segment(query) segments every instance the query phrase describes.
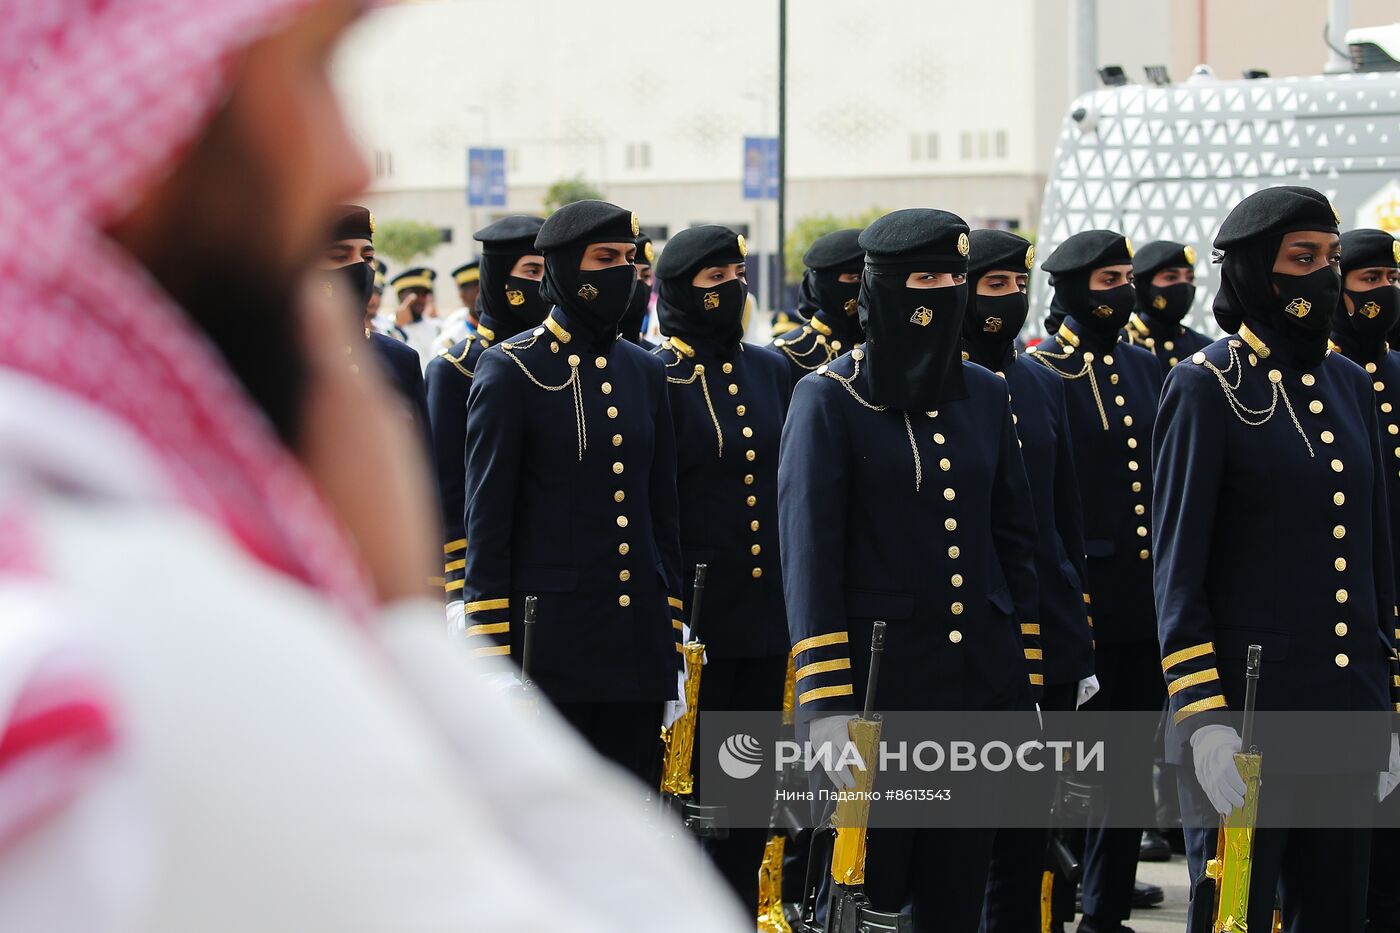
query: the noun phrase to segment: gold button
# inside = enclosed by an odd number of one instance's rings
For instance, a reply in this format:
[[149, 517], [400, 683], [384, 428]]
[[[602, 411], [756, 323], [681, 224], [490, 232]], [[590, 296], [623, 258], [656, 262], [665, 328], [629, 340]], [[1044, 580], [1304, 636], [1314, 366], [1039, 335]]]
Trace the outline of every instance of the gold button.
[[1257, 365], [1258, 359], [1254, 353], [1250, 353], [1248, 356], [1248, 361], [1252, 368]]
[[1133, 420], [1132, 416], [1128, 415], [1123, 417], [1123, 425], [1130, 427], [1133, 425]]
[[1174, 349], [1174, 342], [1170, 341], [1165, 341], [1163, 345], [1166, 351], [1171, 351]]
[[755, 478], [753, 474], [745, 474], [743, 481], [745, 485], [752, 485]]
[[609, 406], [606, 412], [608, 418], [612, 419], [616, 419], [618, 415], [618, 409], [613, 406]]
[[1114, 361], [1111, 355], [1105, 354], [1102, 361], [1106, 365], [1113, 365]]
[[951, 501], [955, 499], [956, 493], [952, 487], [943, 489], [943, 496], [947, 501]]
[[951, 466], [951, 461], [947, 458], [942, 458], [939, 462], [940, 470], [946, 471], [950, 470]]
[[1373, 374], [1377, 371], [1377, 367], [1376, 363], [1372, 362], [1367, 362], [1365, 365], [1365, 369], [1367, 373]]
[[933, 435], [933, 440], [935, 444], [941, 445], [945, 443], [945, 437], [941, 433], [937, 433]]
[[945, 530], [950, 531], [955, 531], [957, 527], [956, 519], [952, 518], [947, 518], [945, 521]]
[[1142, 504], [1136, 504], [1134, 507], [1135, 514], [1140, 515], [1145, 514], [1145, 506]]
[[1341, 588], [1336, 591], [1335, 597], [1338, 604], [1345, 604], [1348, 599], [1348, 592], [1345, 588]]
[[1136, 449], [1138, 445], [1136, 438], [1129, 437], [1127, 441], [1127, 446], [1131, 449]]
[[1138, 462], [1134, 460], [1130, 460], [1127, 465], [1128, 465], [1129, 470], [1135, 472], [1139, 470], [1139, 466]]
[[704, 364], [696, 363], [693, 370], [696, 375], [705, 375], [705, 368]]
[[746, 405], [741, 404], [736, 407], [736, 414], [742, 417], [746, 414]]
[[1134, 481], [1131, 485], [1132, 491], [1136, 493], [1142, 491], [1142, 482]]
[[618, 545], [618, 552], [620, 555], [625, 556], [629, 553], [630, 549], [630, 545], [625, 542]]
[[927, 417], [931, 418], [935, 418], [938, 416], [938, 412], [935, 410], [925, 412]]
[[620, 475], [624, 471], [624, 467], [623, 463], [619, 462], [614, 462], [612, 466], [613, 473]]
[[1268, 378], [1270, 382], [1276, 384], [1281, 382], [1283, 377], [1281, 371], [1272, 368], [1268, 373]]
[[951, 643], [957, 644], [961, 642], [963, 637], [961, 632], [957, 630], [953, 630], [949, 632], [948, 637]]
[[1376, 381], [1373, 385], [1374, 391], [1379, 392], [1384, 391], [1385, 387], [1384, 383], [1380, 381]]
[[619, 515], [616, 520], [618, 527], [622, 528], [626, 528], [628, 525], [628, 520], [627, 516], [623, 515]]
[[1330, 464], [1332, 470], [1339, 473], [1343, 471], [1344, 466], [1341, 460], [1337, 459], [1333, 459]]
[[751, 554], [754, 556], [758, 556], [761, 552], [761, 546], [757, 544], [751, 545]]
[[728, 362], [722, 363], [722, 373], [728, 374], [732, 372], [733, 368], [732, 364]]
[[752, 428], [748, 426], [744, 426], [741, 433], [744, 437], [749, 438], [753, 437], [753, 432]]
[[568, 365], [572, 367], [576, 367], [580, 364], [581, 360], [578, 355], [570, 355], [567, 359]]
[[600, 388], [603, 394], [611, 394], [612, 390], [612, 387], [610, 383], [605, 381], [601, 384]]
[[756, 458], [756, 452], [751, 449], [746, 451], [745, 457], [749, 461], [754, 461]]
[[1309, 387], [1313, 386], [1316, 382], [1315, 377], [1311, 374], [1306, 373], [1301, 376], [1300, 380], [1303, 385]]
[[1338, 622], [1334, 627], [1334, 631], [1337, 636], [1345, 636], [1348, 632], [1348, 625], [1344, 622]]
[[1199, 365], [1204, 363], [1206, 358], [1204, 353], [1199, 351], [1193, 354], [1192, 359], [1193, 363]]
[[619, 572], [618, 577], [619, 581], [624, 582], [628, 582], [630, 579], [630, 570], [624, 569]]
[[1087, 362], [1091, 362], [1095, 359], [1094, 354], [1090, 351], [1085, 351], [1083, 354], [1083, 359]]
[[760, 528], [760, 524], [758, 520], [754, 520], [750, 522], [750, 528], [752, 532], [757, 532]]
[[1384, 413], [1391, 413], [1393, 409], [1393, 405], [1388, 402], [1382, 402], [1380, 406], [1380, 410]]
[[612, 442], [613, 446], [621, 446], [623, 439], [622, 434], [615, 434], [612, 438]]
[[1139, 557], [1141, 560], [1145, 560], [1149, 559], [1150, 555], [1150, 550], [1144, 549], [1139, 552]]
[[1168, 358], [1169, 365], [1173, 366], [1177, 365], [1178, 361], [1177, 357], [1173, 356]]
[[840, 352], [842, 348], [842, 345], [840, 341], [833, 340], [831, 343], [833, 350]]
[[956, 616], [962, 614], [964, 610], [964, 605], [960, 602], [953, 602], [950, 607], [951, 613]]
[[1120, 395], [1115, 396], [1115, 404], [1120, 407], [1125, 406], [1126, 402], [1125, 398]]
[[756, 579], [761, 578], [763, 572], [761, 567], [756, 567], [752, 569], [752, 577]]
[[728, 387], [728, 391], [731, 396], [737, 395], [739, 390], [737, 385], [731, 383]]
[[[549, 345], [550, 352], [557, 354], [560, 349], [560, 344], [556, 341], [551, 341]], [[538, 333], [535, 335], [538, 336]]]
[[1309, 405], [1309, 410], [1315, 414], [1320, 414], [1324, 408], [1323, 403], [1319, 400], [1313, 400]]
[[1347, 561], [1341, 557], [1337, 557], [1334, 562], [1334, 568], [1339, 572], [1345, 571], [1347, 566]]
[[619, 595], [618, 601], [619, 605], [624, 608], [630, 606], [630, 596], [626, 594]]
[[746, 500], [746, 504], [750, 507], [755, 506], [757, 501], [755, 496], [749, 495]]
[[1349, 663], [1349, 659], [1347, 655], [1343, 653], [1340, 653], [1335, 656], [1334, 662], [1339, 668], [1343, 668], [1347, 667]]
[[1146, 537], [1148, 533], [1148, 529], [1143, 526], [1139, 526], [1136, 528], [1136, 532], [1139, 537]]
[[1334, 505], [1340, 506], [1345, 503], [1345, 496], [1343, 492], [1339, 491], [1333, 494], [1333, 499]]
[[1110, 375], [1110, 380], [1111, 384], [1118, 384], [1120, 378], [1118, 374], [1114, 373]]
[[1320, 437], [1323, 443], [1331, 444], [1334, 440], [1334, 435], [1331, 431], [1325, 430], [1321, 432]]
[[1387, 430], [1389, 434], [1394, 435], [1400, 432], [1400, 427], [1398, 427], [1394, 424], [1387, 424]]
[[602, 356], [598, 356], [600, 357], [595, 358], [595, 366], [599, 369], [603, 369], [607, 367], [608, 362], [606, 358]]
[[962, 574], [954, 574], [950, 579], [951, 585], [954, 587], [962, 587], [964, 580]]
[[1346, 530], [1344, 525], [1339, 524], [1333, 527], [1333, 534], [1334, 538], [1340, 540], [1344, 538], [1346, 534]]
[[957, 559], [960, 555], [960, 548], [954, 544], [947, 549], [947, 554], [950, 559]]
[[625, 498], [625, 492], [622, 490], [617, 490], [614, 494], [614, 500], [619, 503], [623, 502]]

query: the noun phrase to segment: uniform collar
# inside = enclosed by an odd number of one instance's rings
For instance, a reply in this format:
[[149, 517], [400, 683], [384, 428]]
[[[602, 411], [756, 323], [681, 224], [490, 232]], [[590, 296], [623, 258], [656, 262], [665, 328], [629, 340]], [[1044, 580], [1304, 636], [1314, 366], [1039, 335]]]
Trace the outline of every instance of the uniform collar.
[[1056, 337], [1066, 348], [1073, 348], [1101, 353], [1109, 350], [1120, 341], [1117, 334], [1101, 335], [1088, 330], [1072, 317], [1066, 317], [1058, 329]]
[[1352, 361], [1365, 364], [1377, 362], [1388, 354], [1390, 347], [1384, 337], [1364, 339], [1357, 335], [1334, 331], [1329, 340], [1329, 348], [1342, 354]]
[[560, 344], [575, 346], [600, 346], [609, 347], [616, 342], [616, 333], [610, 338], [600, 338], [590, 329], [571, 317], [567, 309], [560, 306], [554, 306], [544, 321], [544, 326]]

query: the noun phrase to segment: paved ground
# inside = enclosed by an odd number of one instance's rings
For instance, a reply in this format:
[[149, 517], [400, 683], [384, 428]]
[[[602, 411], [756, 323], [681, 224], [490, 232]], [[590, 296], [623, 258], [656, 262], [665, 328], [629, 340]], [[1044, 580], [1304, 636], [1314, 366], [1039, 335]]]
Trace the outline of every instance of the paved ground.
[[1185, 856], [1174, 856], [1170, 863], [1140, 863], [1138, 871], [1138, 879], [1164, 887], [1165, 901], [1158, 907], [1135, 911], [1128, 924], [1137, 933], [1184, 933], [1189, 889]]

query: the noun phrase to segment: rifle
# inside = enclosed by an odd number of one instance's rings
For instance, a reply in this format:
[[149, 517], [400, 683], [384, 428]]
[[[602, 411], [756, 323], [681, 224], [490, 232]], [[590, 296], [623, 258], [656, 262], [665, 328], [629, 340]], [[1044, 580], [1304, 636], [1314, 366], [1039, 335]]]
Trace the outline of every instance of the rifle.
[[1221, 819], [1217, 838], [1216, 857], [1209, 860], [1203, 873], [1193, 886], [1187, 933], [1245, 933], [1247, 922], [1253, 851], [1256, 827], [1262, 756], [1253, 742], [1253, 725], [1261, 663], [1261, 646], [1251, 644], [1246, 651], [1246, 688], [1241, 735], [1241, 750], [1233, 758], [1246, 786], [1245, 803]]
[[537, 608], [538, 598], [534, 596], [527, 596], [524, 603], [523, 638], [521, 661], [521, 706], [528, 712], [536, 712], [538, 708], [538, 688], [531, 676], [531, 665], [533, 650], [534, 633], [537, 620]]
[[873, 710], [885, 635], [886, 623], [877, 620], [872, 628], [871, 661], [863, 712], [848, 723], [848, 733], [865, 765], [857, 774], [855, 787], [843, 793], [837, 803], [833, 821], [835, 835], [831, 860], [831, 888], [825, 927], [818, 926], [815, 919], [815, 891], [811, 891], [804, 907], [804, 924], [810, 933], [909, 933], [911, 926], [908, 916], [875, 910], [864, 893], [869, 812], [879, 751], [881, 716]]
[[696, 564], [690, 616], [690, 639], [679, 647], [686, 667], [683, 691], [687, 709], [669, 728], [663, 727], [661, 733], [664, 755], [660, 787], [663, 803], [680, 817], [685, 824], [696, 836], [704, 838], [725, 838], [728, 834], [722, 818], [725, 808], [717, 806], [702, 806], [691, 800], [694, 790], [693, 757], [700, 685], [706, 645], [698, 638], [707, 564]]
[[[800, 821], [793, 820], [781, 800], [776, 796], [770, 823], [773, 829], [766, 843], [759, 870], [757, 933], [793, 933], [785, 914], [782, 896], [783, 886], [783, 867], [788, 829], [800, 829]], [[783, 703], [782, 722], [783, 731], [788, 738], [794, 722], [795, 692], [795, 677], [794, 658], [788, 655]], [[780, 777], [780, 783], [787, 784], [787, 773]]]

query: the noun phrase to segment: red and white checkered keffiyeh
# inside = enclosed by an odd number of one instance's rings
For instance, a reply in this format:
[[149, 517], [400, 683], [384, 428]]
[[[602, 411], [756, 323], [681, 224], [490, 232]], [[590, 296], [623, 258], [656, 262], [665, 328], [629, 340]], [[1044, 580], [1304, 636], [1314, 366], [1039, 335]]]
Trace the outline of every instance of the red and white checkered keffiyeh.
[[188, 148], [225, 96], [230, 61], [237, 52], [273, 29], [312, 0], [0, 0], [0, 240], [0, 366], [14, 368], [79, 396], [135, 428], [164, 463], [182, 500], [230, 531], [257, 559], [326, 593], [358, 616], [369, 603], [368, 588], [350, 546], [322, 500], [211, 346], [140, 267], [102, 235]]

